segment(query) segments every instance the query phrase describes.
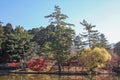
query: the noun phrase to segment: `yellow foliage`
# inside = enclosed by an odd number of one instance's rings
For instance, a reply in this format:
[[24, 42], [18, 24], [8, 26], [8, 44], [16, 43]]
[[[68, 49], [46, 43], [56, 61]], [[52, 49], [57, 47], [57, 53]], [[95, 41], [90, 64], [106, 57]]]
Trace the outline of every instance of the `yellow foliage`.
[[87, 69], [91, 69], [96, 67], [100, 67], [98, 68], [103, 67], [104, 67], [106, 62], [111, 60], [111, 55], [103, 48], [96, 48], [98, 47], [95, 48], [92, 50], [89, 48], [84, 49], [80, 56], [80, 58], [79, 58], [82, 66], [86, 67]]
[[105, 67], [105, 64], [98, 64], [97, 66], [98, 68]]
[[92, 50], [90, 48], [86, 48], [85, 47], [84, 52], [90, 52]]
[[101, 50], [101, 49], [96, 47], [91, 51], [94, 53], [100, 54]]
[[111, 55], [103, 48], [101, 48], [101, 53], [104, 54], [104, 57], [103, 57], [105, 61], [110, 61], [111, 59]]

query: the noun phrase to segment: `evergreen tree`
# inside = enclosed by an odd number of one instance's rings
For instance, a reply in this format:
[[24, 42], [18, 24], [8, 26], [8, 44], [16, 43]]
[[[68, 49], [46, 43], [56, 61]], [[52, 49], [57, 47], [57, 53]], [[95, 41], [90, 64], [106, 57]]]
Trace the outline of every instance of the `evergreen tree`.
[[72, 44], [72, 37], [74, 33], [74, 30], [73, 30], [69, 27], [74, 25], [73, 24], [67, 23], [64, 21], [67, 17], [68, 19], [68, 16], [64, 14], [61, 13], [61, 8], [60, 10], [59, 6], [55, 6], [55, 12], [54, 12], [51, 14], [47, 16], [44, 17], [46, 18], [50, 18], [51, 24], [50, 22], [50, 26], [46, 29], [48, 29], [48, 38], [49, 42], [48, 40], [45, 45], [43, 50], [46, 51], [53, 53], [53, 55], [56, 60], [58, 64], [58, 68], [60, 73], [61, 71], [61, 63], [64, 58], [66, 58], [66, 55], [69, 55], [66, 53], [69, 53], [69, 50]]
[[97, 43], [97, 42], [99, 38], [98, 34], [99, 34], [97, 30], [93, 30], [93, 29], [95, 26], [96, 25], [92, 25], [87, 22], [88, 21], [82, 20], [84, 21], [79, 23], [81, 24], [86, 28], [83, 28], [87, 31], [85, 33], [84, 31], [81, 35], [80, 33], [80, 36], [83, 37], [83, 45], [87, 46], [85, 45], [87, 45], [91, 48], [94, 47], [94, 44]]
[[1, 23], [0, 24], [0, 46], [2, 42], [4, 37], [4, 30]]
[[118, 54], [120, 57], [120, 41], [116, 43], [114, 47], [114, 52]]
[[30, 51], [33, 51], [33, 49], [31, 50], [30, 46], [31, 48], [30, 44], [31, 45], [33, 44], [29, 41], [32, 39], [32, 36], [28, 34], [28, 32], [24, 30], [25, 29], [20, 26], [17, 26], [13, 33], [6, 34], [5, 40], [3, 42], [1, 48], [2, 46], [2, 53], [3, 57], [10, 59], [12, 59], [13, 56], [16, 55], [19, 57], [21, 57], [21, 54], [23, 54], [23, 49], [25, 53], [25, 55], [31, 54]]
[[104, 48], [108, 50], [110, 47], [110, 45], [108, 43], [107, 39], [106, 39], [104, 34], [101, 33], [99, 36], [99, 38], [97, 42], [96, 43], [95, 45], [94, 43], [94, 47]]
[[5, 37], [4, 34], [4, 29], [2, 25], [2, 22], [0, 22], [0, 55], [2, 55], [2, 50], [1, 45], [3, 42]]
[[5, 27], [4, 26], [4, 31], [5, 35], [9, 34], [13, 32], [13, 28], [11, 23], [7, 23]]
[[82, 37], [80, 35], [76, 35], [78, 36], [75, 36], [74, 40], [74, 44], [75, 48], [83, 50], [82, 49], [84, 48], [82, 40]]

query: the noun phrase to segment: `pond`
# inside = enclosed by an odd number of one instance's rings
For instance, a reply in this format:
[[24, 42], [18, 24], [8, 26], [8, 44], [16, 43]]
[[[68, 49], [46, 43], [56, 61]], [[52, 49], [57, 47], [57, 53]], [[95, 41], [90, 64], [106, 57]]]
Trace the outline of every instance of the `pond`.
[[67, 75], [62, 76], [64, 75], [60, 76], [56, 75], [52, 75], [38, 74], [12, 74], [10, 75], [2, 75], [0, 76], [0, 80], [120, 80], [120, 75], [94, 75], [80, 76], [76, 75], [78, 76], [74, 75], [66, 76]]

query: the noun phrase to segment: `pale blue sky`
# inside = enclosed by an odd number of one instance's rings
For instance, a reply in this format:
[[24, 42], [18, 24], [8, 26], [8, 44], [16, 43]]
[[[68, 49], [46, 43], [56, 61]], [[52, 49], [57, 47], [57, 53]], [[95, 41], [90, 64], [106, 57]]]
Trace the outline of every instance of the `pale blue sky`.
[[104, 33], [106, 37], [110, 43], [116, 42], [120, 41], [120, 34], [119, 36], [120, 28], [120, 0], [0, 0], [0, 21], [4, 22], [3, 26], [4, 25], [9, 22], [12, 23], [13, 27], [20, 25], [24, 27], [26, 29], [31, 29], [35, 27], [46, 26], [50, 23], [48, 23], [49, 20], [43, 17], [53, 12], [54, 11], [54, 7], [55, 5], [59, 5], [61, 9], [61, 11], [69, 17], [66, 21], [71, 23], [75, 24], [75, 27], [73, 27], [75, 30], [77, 34], [82, 32], [83, 26], [79, 23], [84, 19], [90, 23], [97, 26], [96, 27], [95, 29], [99, 30], [99, 32]]

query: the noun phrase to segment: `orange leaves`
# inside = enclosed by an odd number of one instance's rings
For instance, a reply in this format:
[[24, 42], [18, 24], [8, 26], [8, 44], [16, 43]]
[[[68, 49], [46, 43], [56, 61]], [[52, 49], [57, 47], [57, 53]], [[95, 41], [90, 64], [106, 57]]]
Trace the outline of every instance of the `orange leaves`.
[[47, 64], [43, 58], [42, 57], [38, 57], [40, 58], [34, 59], [33, 58], [29, 61], [28, 62], [27, 64], [28, 68], [29, 68], [34, 71], [42, 71], [47, 68]]

